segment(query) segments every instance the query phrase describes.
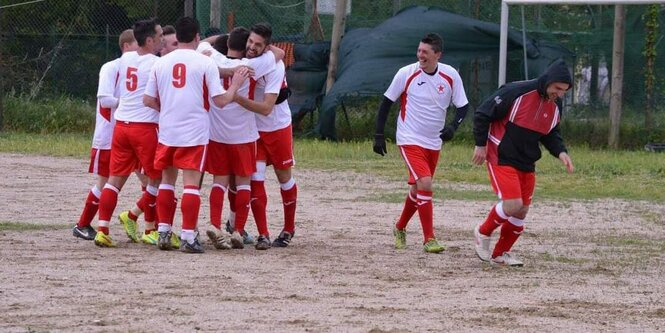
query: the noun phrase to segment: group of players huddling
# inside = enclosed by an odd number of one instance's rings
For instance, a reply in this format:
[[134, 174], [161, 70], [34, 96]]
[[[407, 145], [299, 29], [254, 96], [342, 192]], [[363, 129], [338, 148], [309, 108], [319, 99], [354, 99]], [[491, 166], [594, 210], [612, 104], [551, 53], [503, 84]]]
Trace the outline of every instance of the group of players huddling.
[[[266, 23], [255, 24], [250, 30], [242, 27], [235, 28], [228, 35], [216, 36], [201, 40], [198, 22], [192, 18], [185, 17], [178, 20], [174, 27], [161, 27], [155, 19], [139, 21], [119, 36], [119, 44], [122, 56], [103, 65], [99, 76], [97, 115], [89, 171], [98, 176], [97, 184], [90, 190], [81, 216], [73, 231], [74, 236], [89, 240], [101, 247], [116, 247], [109, 233], [110, 221], [117, 204], [118, 195], [130, 175], [135, 172], [143, 184], [143, 192], [134, 207], [119, 214], [119, 219], [130, 241], [156, 245], [162, 250], [178, 249], [187, 253], [204, 253], [197, 226], [201, 200], [199, 191], [204, 171], [214, 176], [210, 196], [210, 222], [206, 234], [216, 249], [242, 249], [245, 244], [255, 244], [256, 249], [267, 250], [272, 246], [287, 247], [294, 235], [297, 187], [290, 170], [294, 166], [291, 116], [287, 100], [289, 93], [285, 78], [284, 51], [271, 45], [272, 28]], [[273, 165], [281, 189], [284, 211], [284, 225], [278, 237], [271, 243], [266, 218], [267, 197], [264, 184], [267, 165]], [[178, 201], [175, 196], [175, 185], [180, 169], [184, 187], [180, 201], [182, 220], [180, 237], [171, 230]], [[259, 232], [256, 240], [244, 230], [250, 206]], [[227, 194], [229, 199], [230, 213], [226, 226], [222, 225], [223, 202]], [[143, 213], [145, 222], [144, 232], [138, 231], [138, 218]], [[98, 212], [98, 229], [90, 226]]]
[[[200, 40], [198, 23], [193, 18], [180, 18], [174, 27], [162, 27], [154, 20], [140, 21], [119, 36], [122, 57], [102, 65], [99, 78], [97, 119], [89, 172], [98, 175], [98, 183], [90, 190], [81, 218], [73, 230], [74, 236], [94, 241], [99, 247], [115, 247], [109, 233], [110, 220], [116, 206], [118, 194], [132, 172], [137, 174], [146, 188], [134, 207], [118, 215], [130, 241], [157, 245], [162, 250], [178, 249], [188, 253], [203, 253], [197, 226], [200, 204], [200, 189], [204, 171], [213, 175], [210, 198], [210, 223], [205, 233], [216, 249], [242, 248], [251, 243], [259, 250], [288, 246], [294, 234], [297, 187], [290, 170], [294, 164], [291, 119], [282, 50], [270, 45], [272, 30], [268, 24], [258, 23], [249, 30], [241, 27], [233, 29], [229, 34]], [[482, 261], [509, 266], [524, 266], [510, 251], [522, 232], [535, 187], [535, 162], [541, 157], [540, 144], [561, 161], [569, 172], [574, 172], [573, 164], [559, 132], [560, 112], [559, 100], [572, 86], [572, 78], [565, 62], [557, 60], [537, 79], [506, 84], [480, 104], [474, 115], [475, 146], [472, 162], [486, 165], [491, 183], [500, 200], [474, 230], [475, 252]], [[397, 118], [396, 143], [408, 169], [410, 187], [400, 216], [393, 229], [396, 249], [406, 249], [406, 227], [413, 216], [418, 212], [423, 232], [423, 251], [436, 254], [446, 249], [435, 237], [433, 227], [432, 182], [443, 142], [451, 139], [468, 112], [468, 102], [460, 75], [453, 67], [439, 62], [444, 42], [438, 34], [428, 34], [420, 41], [417, 51], [418, 62], [402, 67], [394, 77], [379, 108], [373, 150], [382, 156], [387, 152], [384, 130], [390, 106], [399, 99], [400, 109]], [[265, 172], [268, 165], [273, 165], [280, 186], [284, 213], [284, 225], [278, 237], [271, 243], [266, 216]], [[181, 169], [184, 187], [181, 199], [182, 224], [180, 238], [171, 231], [176, 208], [175, 185]], [[256, 241], [244, 230], [250, 207], [259, 233]], [[454, 122], [444, 127], [446, 110], [451, 103], [457, 107]], [[222, 211], [225, 194], [229, 199], [230, 217], [222, 227]], [[137, 219], [143, 213], [146, 230], [137, 234]], [[500, 227], [499, 238], [492, 251], [490, 245], [492, 233]], [[98, 231], [90, 226], [99, 206]]]

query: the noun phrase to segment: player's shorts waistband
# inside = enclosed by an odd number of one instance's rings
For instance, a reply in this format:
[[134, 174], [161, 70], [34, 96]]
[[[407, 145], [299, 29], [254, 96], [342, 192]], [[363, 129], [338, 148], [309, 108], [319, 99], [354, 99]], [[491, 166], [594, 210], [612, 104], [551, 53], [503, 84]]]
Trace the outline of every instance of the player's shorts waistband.
[[118, 121], [120, 120], [116, 121], [116, 124], [120, 126], [137, 127], [157, 127], [158, 125], [157, 123], [151, 122], [140, 122], [122, 121]]

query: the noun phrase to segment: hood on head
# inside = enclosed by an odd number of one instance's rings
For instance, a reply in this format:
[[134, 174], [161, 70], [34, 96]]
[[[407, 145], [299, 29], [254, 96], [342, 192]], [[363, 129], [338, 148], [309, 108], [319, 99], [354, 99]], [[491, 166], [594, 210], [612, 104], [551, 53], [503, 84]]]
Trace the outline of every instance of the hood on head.
[[559, 59], [552, 63], [541, 76], [538, 77], [538, 90], [541, 95], [545, 96], [547, 88], [551, 83], [556, 82], [561, 82], [570, 84], [568, 89], [571, 89], [573, 84], [573, 80], [567, 65], [563, 60]]

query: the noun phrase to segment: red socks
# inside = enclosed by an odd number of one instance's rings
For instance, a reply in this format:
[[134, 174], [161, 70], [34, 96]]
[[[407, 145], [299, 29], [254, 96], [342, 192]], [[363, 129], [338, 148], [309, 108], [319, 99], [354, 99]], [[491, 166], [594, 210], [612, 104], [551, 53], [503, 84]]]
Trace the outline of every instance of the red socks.
[[235, 210], [236, 214], [235, 225], [235, 230], [241, 233], [244, 231], [244, 226], [245, 226], [249, 211], [250, 199], [250, 192], [251, 188], [250, 185], [237, 185], [236, 188], [237, 192], [235, 195]]
[[284, 213], [284, 231], [288, 232], [293, 235], [295, 231], [295, 217], [297, 201], [297, 186], [293, 178], [286, 183], [280, 184]]
[[395, 227], [399, 230], [404, 230], [407, 226], [408, 223], [412, 217], [418, 209], [417, 201], [415, 197], [415, 193], [409, 192], [405, 200], [404, 207], [400, 217]]
[[479, 228], [480, 233], [486, 236], [490, 236], [495, 229], [509, 221], [508, 220], [508, 216], [504, 213], [502, 206], [502, 202], [498, 202], [490, 211], [489, 214], [483, 224]]
[[220, 230], [222, 229], [222, 216], [224, 196], [227, 189], [220, 184], [214, 183], [211, 190], [209, 199], [210, 203], [210, 216], [211, 224], [216, 228]]
[[265, 190], [264, 181], [258, 181], [252, 180], [250, 185], [251, 189], [251, 197], [250, 202], [252, 213], [254, 217], [259, 235], [269, 236], [267, 224], [266, 210], [267, 202], [267, 195]]
[[117, 203], [118, 194], [120, 190], [112, 185], [107, 183], [104, 188], [101, 195], [99, 203], [99, 218], [98, 231], [108, 235], [109, 233], [109, 225], [111, 217], [116, 207]]
[[511, 217], [506, 223], [503, 223], [500, 232], [500, 237], [495, 246], [492, 256], [493, 258], [502, 255], [506, 252], [510, 251], [513, 245], [519, 237], [524, 229], [523, 220], [516, 219]]
[[95, 185], [89, 192], [85, 202], [84, 208], [76, 227], [82, 228], [90, 225], [92, 221], [97, 213], [99, 207], [99, 203], [101, 192]]
[[421, 223], [424, 239], [424, 243], [431, 239], [435, 238], [433, 228], [433, 214], [432, 195], [432, 191], [427, 191], [417, 190], [417, 202], [418, 208], [417, 208]]
[[181, 210], [183, 217], [182, 230], [195, 230], [197, 225], [200, 206], [200, 194], [198, 186], [194, 185], [185, 185], [182, 197]]
[[175, 192], [174, 194], [175, 189], [174, 186], [167, 184], [162, 184], [159, 186], [159, 190], [157, 198], [157, 207], [158, 215], [160, 219], [158, 224], [164, 224], [173, 225], [173, 212], [175, 212]]

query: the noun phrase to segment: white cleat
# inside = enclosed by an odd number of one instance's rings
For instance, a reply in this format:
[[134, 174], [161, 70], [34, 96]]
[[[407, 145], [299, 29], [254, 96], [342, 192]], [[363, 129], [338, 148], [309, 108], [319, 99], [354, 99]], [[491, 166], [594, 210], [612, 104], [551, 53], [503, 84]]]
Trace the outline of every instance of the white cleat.
[[477, 225], [474, 229], [475, 247], [475, 251], [480, 260], [485, 262], [489, 262], [491, 258], [490, 247], [490, 243], [491, 237], [481, 234], [479, 230], [480, 225]]
[[524, 263], [520, 260], [512, 255], [508, 252], [504, 252], [502, 256], [495, 257], [491, 259], [492, 264], [507, 266], [514, 267], [523, 267]]

